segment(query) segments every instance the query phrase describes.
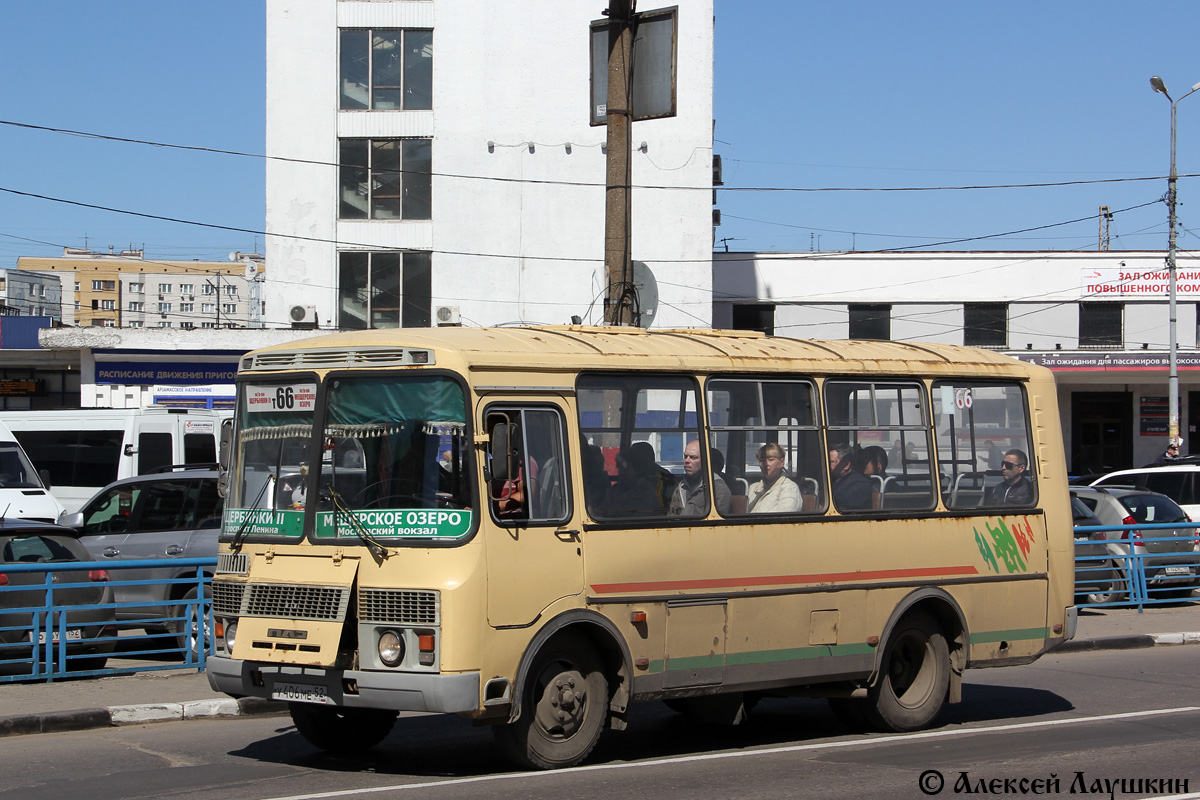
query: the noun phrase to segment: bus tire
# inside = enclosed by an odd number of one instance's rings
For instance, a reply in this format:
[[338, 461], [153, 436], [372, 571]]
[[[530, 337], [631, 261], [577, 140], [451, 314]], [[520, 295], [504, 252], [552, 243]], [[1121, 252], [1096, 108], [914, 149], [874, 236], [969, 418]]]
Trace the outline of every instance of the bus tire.
[[552, 769], [574, 766], [587, 757], [598, 741], [606, 720], [608, 701], [608, 684], [597, 649], [586, 638], [567, 633], [548, 642], [536, 657], [522, 693], [520, 718], [515, 722], [493, 728], [496, 739], [505, 757], [523, 768]]
[[342, 754], [358, 753], [369, 749], [385, 739], [392, 729], [398, 714], [396, 710], [336, 707], [305, 703], [291, 702], [287, 707], [298, 732], [312, 745], [322, 750]]
[[881, 665], [879, 677], [868, 691], [869, 702], [866, 707], [873, 721], [884, 731], [903, 732], [918, 730], [932, 724], [945, 704], [950, 684], [950, 664], [948, 644], [940, 627], [934, 618], [924, 611], [915, 610], [906, 614], [898, 624], [889, 639]]

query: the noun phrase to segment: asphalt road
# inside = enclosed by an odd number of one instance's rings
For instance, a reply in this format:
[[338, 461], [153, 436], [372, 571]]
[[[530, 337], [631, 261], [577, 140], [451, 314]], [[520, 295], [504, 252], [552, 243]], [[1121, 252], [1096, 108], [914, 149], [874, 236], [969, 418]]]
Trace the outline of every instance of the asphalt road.
[[853, 735], [839, 725], [820, 700], [769, 700], [759, 704], [750, 723], [729, 729], [699, 726], [655, 703], [637, 706], [628, 731], [608, 733], [585, 766], [553, 773], [515, 773], [501, 760], [488, 731], [454, 717], [426, 716], [403, 719], [383, 745], [357, 758], [333, 757], [312, 749], [294, 730], [286, 716], [169, 723], [0, 739], [0, 799], [78, 798], [85, 800], [176, 797], [266, 800], [270, 798], [487, 798], [498, 800], [551, 797], [628, 798], [917, 798], [967, 795], [1062, 795], [1110, 797], [1111, 781], [1166, 780], [1170, 783], [1116, 785], [1113, 797], [1149, 797], [1200, 791], [1200, 762], [1194, 751], [1200, 732], [1200, 648], [1186, 646], [1055, 655], [1030, 666], [968, 672], [963, 704], [950, 708], [940, 729], [908, 735]]

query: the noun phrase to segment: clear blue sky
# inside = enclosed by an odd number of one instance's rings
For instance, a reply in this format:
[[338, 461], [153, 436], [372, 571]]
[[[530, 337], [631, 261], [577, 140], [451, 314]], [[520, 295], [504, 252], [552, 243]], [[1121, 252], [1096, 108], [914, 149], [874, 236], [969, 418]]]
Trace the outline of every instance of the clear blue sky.
[[[1169, 103], [1150, 89], [1149, 76], [1161, 75], [1176, 98], [1200, 80], [1200, 60], [1188, 37], [1200, 27], [1200, 3], [1179, 0], [1142, 4], [1104, 0], [1048, 3], [876, 2], [838, 3], [716, 0], [715, 134], [728, 188], [881, 188], [1050, 183], [1165, 176], [1169, 166]], [[0, 49], [0, 120], [208, 148], [262, 153], [264, 136], [264, 7], [254, 0], [165, 3], [156, 0], [58, 0], [52, 3], [9, 3], [3, 11], [5, 46]], [[1116, 214], [1111, 226], [1113, 249], [1162, 249], [1166, 240], [1165, 180], [1036, 188], [877, 192], [721, 192], [718, 202], [725, 219], [717, 234], [734, 250], [869, 250], [929, 246], [1085, 218], [1083, 222], [1027, 233], [942, 245], [947, 249], [1096, 249], [1096, 206], [1109, 205]], [[0, 125], [0, 188], [233, 228], [263, 229], [263, 165], [261, 160], [90, 139]], [[88, 209], [0, 192], [0, 266], [13, 266], [18, 255], [54, 255], [64, 245], [96, 249], [146, 247], [148, 258], [223, 258], [230, 250], [263, 250], [262, 237]], [[1179, 104], [1179, 173], [1200, 172], [1200, 96]], [[1180, 249], [1200, 249], [1199, 180], [1184, 178], [1179, 184]]]

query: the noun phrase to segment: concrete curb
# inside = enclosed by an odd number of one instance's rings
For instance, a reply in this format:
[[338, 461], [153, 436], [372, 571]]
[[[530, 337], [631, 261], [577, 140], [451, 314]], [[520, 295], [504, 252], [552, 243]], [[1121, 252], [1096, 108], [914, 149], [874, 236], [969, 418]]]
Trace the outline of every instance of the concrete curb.
[[81, 730], [157, 722], [250, 715], [281, 714], [287, 711], [286, 703], [252, 698], [231, 699], [227, 698], [174, 703], [127, 705], [27, 715], [0, 716], [0, 738], [8, 736]]

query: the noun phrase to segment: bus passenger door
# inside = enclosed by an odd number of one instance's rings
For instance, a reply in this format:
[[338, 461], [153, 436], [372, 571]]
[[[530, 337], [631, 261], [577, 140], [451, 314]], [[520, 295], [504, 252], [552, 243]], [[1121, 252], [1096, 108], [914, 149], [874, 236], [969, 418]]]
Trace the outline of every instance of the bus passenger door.
[[483, 521], [486, 536], [488, 583], [488, 621], [493, 627], [532, 624], [552, 602], [581, 593], [583, 579], [581, 521], [572, 495], [564, 411], [558, 404], [489, 402], [483, 414], [484, 425], [490, 439]]

